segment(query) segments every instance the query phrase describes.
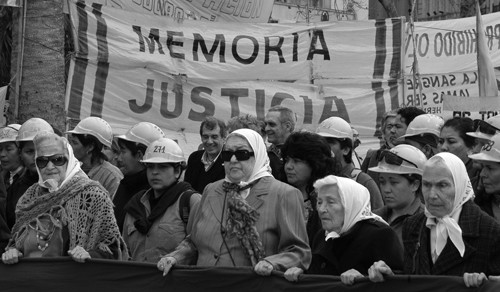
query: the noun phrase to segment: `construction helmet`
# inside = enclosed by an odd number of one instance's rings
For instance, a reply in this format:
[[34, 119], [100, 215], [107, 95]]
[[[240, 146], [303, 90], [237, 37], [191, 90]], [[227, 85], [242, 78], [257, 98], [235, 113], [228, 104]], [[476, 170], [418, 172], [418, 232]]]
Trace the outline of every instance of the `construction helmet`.
[[388, 150], [382, 150], [378, 156], [378, 165], [375, 167], [369, 168], [370, 171], [382, 173], [407, 174], [417, 174], [422, 175], [425, 162], [427, 161], [425, 154], [417, 148], [413, 146], [405, 144], [400, 144]]
[[489, 141], [489, 142], [484, 145], [479, 153], [469, 155], [468, 157], [474, 160], [484, 161], [499, 162], [500, 164], [500, 133], [496, 133], [498, 134], [493, 135]]
[[72, 134], [77, 134], [90, 135], [96, 138], [104, 145], [111, 148], [113, 137], [112, 128], [106, 121], [100, 118], [96, 117], [89, 117], [80, 121], [77, 125], [73, 130], [66, 132]]
[[52, 127], [49, 123], [44, 120], [40, 118], [31, 118], [22, 124], [18, 132], [17, 136], [16, 141], [32, 141], [37, 134], [42, 133], [55, 133]]
[[500, 132], [500, 115], [497, 115], [490, 118], [485, 121], [478, 119], [474, 120], [474, 128], [477, 130], [474, 132], [467, 132], [466, 134], [473, 137], [480, 139], [489, 140], [497, 133]]
[[165, 134], [159, 127], [154, 124], [147, 122], [140, 122], [133, 126], [123, 135], [118, 136], [117, 138], [141, 144], [148, 146], [154, 141], [158, 140], [160, 138], [166, 138]]
[[330, 137], [340, 139], [349, 139], [353, 142], [353, 131], [350, 125], [343, 119], [339, 117], [331, 117], [321, 122], [316, 131], [317, 134], [326, 138]]
[[184, 153], [178, 144], [173, 140], [169, 138], [160, 138], [149, 145], [141, 162], [146, 163], [185, 163]]
[[440, 117], [436, 115], [430, 114], [421, 114], [414, 118], [412, 122], [408, 126], [405, 135], [401, 136], [400, 139], [403, 139], [408, 137], [417, 136], [425, 134], [432, 134], [439, 138], [441, 129], [444, 124], [444, 120]]
[[2, 128], [0, 128], [0, 143], [9, 142], [15, 142], [18, 134], [19, 128], [22, 126], [18, 124], [10, 124]]

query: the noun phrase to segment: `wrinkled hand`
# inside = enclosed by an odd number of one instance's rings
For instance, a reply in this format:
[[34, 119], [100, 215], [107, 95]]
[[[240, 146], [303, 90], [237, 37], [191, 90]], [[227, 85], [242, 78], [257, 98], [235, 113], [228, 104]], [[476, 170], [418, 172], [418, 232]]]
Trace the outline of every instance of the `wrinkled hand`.
[[341, 274], [340, 277], [343, 284], [348, 285], [352, 285], [356, 279], [362, 278], [364, 277], [360, 272], [355, 269], [351, 269]]
[[378, 261], [373, 264], [368, 270], [368, 274], [369, 278], [372, 282], [381, 282], [385, 281], [384, 276], [387, 275], [394, 275], [394, 274], [390, 267], [383, 261]]
[[18, 262], [19, 260], [19, 258], [23, 257], [23, 255], [20, 251], [15, 248], [10, 248], [2, 254], [2, 260], [4, 264], [14, 264]]
[[161, 271], [163, 272], [163, 276], [166, 276], [174, 265], [176, 264], [176, 260], [174, 257], [170, 257], [168, 256], [160, 259], [160, 260], [157, 264], [157, 268]]
[[269, 276], [274, 268], [273, 265], [268, 262], [264, 260], [263, 260], [261, 261], [260, 261], [255, 265], [254, 270], [256, 273], [262, 276]]
[[292, 268], [287, 269], [285, 273], [284, 272], [284, 276], [288, 281], [293, 282], [297, 282], [300, 275], [304, 273], [304, 270], [300, 268], [296, 267], [292, 267]]
[[488, 277], [483, 273], [464, 273], [463, 277], [464, 279], [465, 286], [469, 288], [470, 287], [478, 287], [485, 282], [488, 281]]
[[75, 261], [80, 263], [84, 263], [86, 259], [90, 259], [91, 257], [89, 253], [82, 247], [81, 246], [77, 246], [71, 250], [68, 251], [68, 253]]

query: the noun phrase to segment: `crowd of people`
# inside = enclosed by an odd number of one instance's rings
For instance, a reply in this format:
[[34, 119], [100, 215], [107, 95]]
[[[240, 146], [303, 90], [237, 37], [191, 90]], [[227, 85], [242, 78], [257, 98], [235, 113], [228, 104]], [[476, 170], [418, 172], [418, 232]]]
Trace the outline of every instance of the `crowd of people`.
[[274, 271], [283, 272], [286, 280], [299, 282], [302, 274], [339, 275], [344, 284], [353, 285], [357, 279], [367, 277], [376, 283], [396, 274], [462, 276], [467, 287], [477, 287], [486, 281], [500, 278], [500, 117], [496, 116], [484, 121], [455, 116], [447, 121], [413, 106], [386, 112], [381, 121], [381, 148], [369, 151], [361, 164], [355, 149], [360, 142], [353, 127], [340, 117], [331, 117], [322, 121], [315, 132], [296, 129], [294, 112], [284, 106], [271, 107], [262, 121], [249, 114], [231, 118], [227, 123], [215, 117], [207, 117], [200, 125], [201, 149], [192, 153], [186, 161], [182, 148], [156, 125], [145, 121], [132, 126], [124, 135], [114, 136], [111, 126], [100, 117], [85, 118], [72, 130], [62, 134], [41, 118], [32, 118], [21, 124], [11, 124], [0, 129], [0, 245], [3, 264], [16, 264], [21, 258], [69, 256], [79, 263], [94, 258], [154, 263], [165, 276], [176, 265], [251, 267], [259, 275], [268, 276]]

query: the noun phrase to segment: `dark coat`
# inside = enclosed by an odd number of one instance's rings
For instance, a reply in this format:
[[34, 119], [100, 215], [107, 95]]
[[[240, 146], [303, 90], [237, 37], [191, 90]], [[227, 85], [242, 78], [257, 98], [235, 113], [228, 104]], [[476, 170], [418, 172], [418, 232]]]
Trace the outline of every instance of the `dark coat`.
[[322, 230], [317, 233], [313, 242], [312, 252], [313, 254], [312, 262], [308, 273], [312, 274], [341, 275], [342, 273], [351, 269], [355, 269], [359, 272], [366, 275], [368, 270], [373, 263], [377, 261], [382, 260], [388, 264], [393, 269], [402, 269], [403, 266], [402, 249], [396, 234], [389, 226], [376, 220], [371, 219], [361, 221], [356, 224], [346, 233], [340, 237], [335, 239], [330, 239], [325, 242], [325, 232]]
[[432, 262], [430, 248], [430, 229], [425, 226], [427, 217], [423, 213], [415, 215], [406, 220], [403, 230], [403, 239], [405, 251], [404, 261], [405, 265], [404, 270], [405, 274], [436, 275], [461, 276], [466, 272], [483, 272], [487, 275], [496, 275], [500, 274], [500, 225], [492, 218], [482, 211], [472, 201], [468, 201], [463, 205], [458, 224], [461, 227], [465, 248], [463, 259], [449, 238], [442, 252], [439, 256], [434, 264]]
[[38, 173], [31, 173], [26, 167], [17, 179], [16, 177], [13, 183], [7, 190], [6, 210], [7, 222], [9, 228], [12, 228], [15, 223], [16, 218], [15, 213], [17, 203], [21, 197], [26, 191], [30, 187], [34, 184], [38, 182]]
[[205, 171], [204, 165], [201, 161], [202, 155], [203, 157], [204, 150], [194, 151], [189, 157], [188, 160], [187, 167], [184, 178], [184, 181], [190, 183], [193, 188], [199, 193], [203, 193], [204, 188], [210, 183], [217, 181], [225, 177], [225, 172], [221, 155], [214, 161], [214, 163], [208, 171]]
[[142, 190], [148, 189], [150, 188], [147, 177], [146, 169], [145, 169], [135, 174], [127, 175], [121, 180], [117, 190], [113, 199], [114, 208], [114, 212], [115, 216], [120, 232], [122, 232], [126, 213], [124, 210], [125, 206], [133, 196]]

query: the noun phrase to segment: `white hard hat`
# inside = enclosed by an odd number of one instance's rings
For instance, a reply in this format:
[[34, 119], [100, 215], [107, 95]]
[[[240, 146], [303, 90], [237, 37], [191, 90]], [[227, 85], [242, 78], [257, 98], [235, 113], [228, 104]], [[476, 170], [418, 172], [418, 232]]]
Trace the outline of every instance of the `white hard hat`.
[[80, 121], [77, 125], [73, 130], [67, 132], [67, 133], [76, 134], [90, 135], [96, 138], [104, 145], [111, 148], [113, 137], [112, 128], [106, 121], [100, 118], [96, 117], [89, 117]]
[[353, 140], [353, 131], [350, 125], [343, 119], [339, 117], [331, 117], [321, 122], [316, 131], [317, 134], [324, 137], [329, 138], [327, 137], [342, 139], [348, 139]]
[[432, 114], [421, 114], [414, 118], [407, 127], [406, 134], [400, 137], [401, 140], [407, 137], [417, 136], [425, 134], [432, 134], [439, 138], [440, 132], [444, 124], [444, 120], [440, 117], [436, 115]]
[[17, 136], [16, 141], [32, 141], [37, 134], [42, 133], [55, 133], [52, 127], [49, 123], [44, 120], [40, 118], [31, 118], [22, 124], [18, 132]]
[[425, 162], [427, 161], [425, 154], [420, 150], [413, 146], [405, 144], [400, 144], [388, 150], [383, 150], [379, 155], [379, 161], [376, 167], [369, 168], [370, 171], [382, 173], [407, 174], [417, 174], [422, 175]]
[[0, 128], [0, 143], [9, 142], [15, 142], [18, 134], [19, 128], [22, 126], [18, 124], [10, 124], [2, 128]]
[[116, 138], [142, 144], [148, 146], [154, 141], [158, 140], [160, 138], [164, 138], [166, 137], [163, 131], [159, 127], [154, 124], [147, 122], [141, 122], [131, 127], [124, 135], [119, 136]]
[[466, 134], [473, 137], [480, 139], [490, 140], [493, 136], [493, 135], [499, 131], [500, 131], [500, 115], [497, 115], [490, 118], [485, 121], [479, 120], [481, 119], [474, 120], [474, 126], [476, 130], [475, 132], [467, 132]]
[[493, 135], [489, 141], [489, 142], [484, 145], [479, 153], [469, 155], [468, 157], [474, 160], [487, 161], [496, 162], [500, 162], [500, 133], [496, 133], [498, 134]]
[[140, 162], [147, 163], [181, 163], [185, 162], [185, 160], [183, 152], [179, 145], [173, 140], [168, 138], [160, 138], [150, 144], [145, 152], [144, 159]]

